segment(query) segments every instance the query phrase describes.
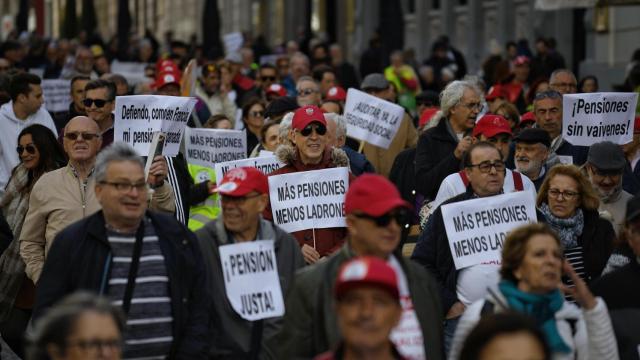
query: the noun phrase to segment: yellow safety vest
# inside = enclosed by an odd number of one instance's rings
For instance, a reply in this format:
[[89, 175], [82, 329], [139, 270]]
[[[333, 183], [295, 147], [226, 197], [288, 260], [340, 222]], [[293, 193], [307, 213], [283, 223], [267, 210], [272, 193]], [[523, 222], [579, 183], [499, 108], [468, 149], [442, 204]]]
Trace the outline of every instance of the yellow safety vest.
[[[205, 199], [205, 201], [190, 207], [188, 224], [188, 228], [194, 232], [202, 227], [208, 222], [216, 218], [219, 214], [221, 210], [219, 203], [217, 194], [212, 194]], [[216, 181], [215, 172], [213, 169], [198, 165], [188, 164], [188, 170], [193, 180], [197, 184], [207, 180], [215, 182]]]

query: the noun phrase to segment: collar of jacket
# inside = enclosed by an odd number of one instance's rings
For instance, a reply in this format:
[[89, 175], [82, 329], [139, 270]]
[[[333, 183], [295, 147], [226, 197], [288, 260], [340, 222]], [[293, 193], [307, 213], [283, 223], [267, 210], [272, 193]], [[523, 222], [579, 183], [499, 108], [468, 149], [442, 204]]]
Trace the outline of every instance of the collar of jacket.
[[[90, 222], [87, 227], [89, 235], [99, 240], [108, 245], [106, 223], [104, 216], [103, 210], [99, 210], [95, 215], [90, 217]], [[149, 211], [146, 211], [143, 218], [153, 219], [149, 215]], [[144, 222], [141, 222], [140, 226], [144, 226]]]
[[[279, 244], [274, 227], [272, 223], [265, 220], [260, 215], [259, 220], [259, 225], [258, 230], [256, 236], [256, 240], [274, 240], [274, 250], [277, 250]], [[218, 241], [219, 246], [231, 244], [228, 231], [224, 226], [223, 214], [221, 213], [215, 221], [215, 230]]]
[[434, 128], [433, 127], [432, 137], [439, 140], [449, 142], [456, 144], [458, 143], [458, 140], [454, 133], [452, 129], [450, 131], [449, 119], [444, 116]]
[[305, 171], [322, 169], [332, 167], [349, 167], [349, 162], [348, 157], [342, 149], [326, 146], [323, 155], [322, 160], [317, 164], [303, 164], [299, 157], [299, 151], [296, 147], [289, 145], [280, 145], [276, 150], [275, 155], [277, 159], [289, 166], [294, 167], [296, 171]]

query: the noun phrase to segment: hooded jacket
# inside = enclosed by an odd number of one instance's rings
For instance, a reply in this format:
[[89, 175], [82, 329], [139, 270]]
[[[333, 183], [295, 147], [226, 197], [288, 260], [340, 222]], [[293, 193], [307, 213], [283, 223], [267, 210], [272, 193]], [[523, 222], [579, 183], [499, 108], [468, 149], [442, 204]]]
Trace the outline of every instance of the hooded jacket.
[[[339, 167], [349, 167], [349, 163], [348, 158], [343, 150], [327, 146], [324, 151], [322, 161], [317, 164], [303, 164], [299, 157], [299, 152], [295, 147], [288, 145], [282, 145], [277, 148], [275, 154], [277, 159], [286, 165], [268, 175], [271, 176], [307, 171]], [[293, 232], [292, 234], [296, 239], [301, 247], [305, 244], [314, 247], [321, 257], [329, 255], [337, 250], [342, 246], [346, 233], [346, 228], [324, 228], [320, 229], [309, 229]], [[263, 213], [264, 218], [273, 221], [272, 209], [270, 203]], [[349, 182], [353, 181], [353, 177], [350, 173]]]

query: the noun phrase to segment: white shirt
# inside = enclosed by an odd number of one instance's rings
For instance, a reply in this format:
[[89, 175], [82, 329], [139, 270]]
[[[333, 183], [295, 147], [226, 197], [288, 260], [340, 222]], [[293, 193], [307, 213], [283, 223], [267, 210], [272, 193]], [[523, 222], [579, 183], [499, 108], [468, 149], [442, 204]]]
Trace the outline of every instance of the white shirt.
[[488, 293], [488, 288], [496, 286], [500, 279], [499, 272], [500, 265], [496, 264], [478, 264], [463, 269], [459, 272], [457, 280], [456, 289], [458, 299], [467, 307], [473, 303], [481, 299], [484, 299]]
[[42, 105], [37, 112], [28, 116], [26, 120], [18, 119], [14, 113], [12, 100], [0, 107], [0, 132], [1, 136], [0, 147], [0, 199], [4, 193], [4, 190], [10, 177], [13, 168], [19, 164], [20, 160], [16, 150], [18, 143], [18, 136], [21, 131], [28, 126], [35, 124], [40, 124], [45, 126], [52, 130], [57, 139], [58, 135], [54, 122], [50, 115]]

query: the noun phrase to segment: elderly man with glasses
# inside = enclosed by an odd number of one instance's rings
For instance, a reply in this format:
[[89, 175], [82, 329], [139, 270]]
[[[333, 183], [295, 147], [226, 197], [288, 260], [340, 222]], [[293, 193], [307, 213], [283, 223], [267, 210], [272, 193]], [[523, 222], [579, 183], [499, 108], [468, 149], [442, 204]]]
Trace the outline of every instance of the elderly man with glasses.
[[556, 69], [550, 76], [549, 81], [549, 85], [551, 89], [556, 91], [563, 95], [577, 93], [577, 80], [574, 74], [570, 70], [566, 69]]
[[306, 106], [310, 105], [319, 106], [322, 98], [321, 99], [320, 85], [312, 77], [308, 76], [302, 76], [296, 84], [297, 100], [299, 106]]
[[[26, 274], [34, 283], [38, 283], [47, 254], [57, 234], [72, 223], [88, 216], [100, 209], [100, 204], [95, 196], [94, 187], [95, 183], [94, 168], [96, 157], [102, 142], [97, 123], [86, 116], [78, 116], [71, 120], [64, 129], [64, 149], [69, 159], [67, 166], [43, 175], [33, 187], [29, 200], [29, 207], [20, 236], [20, 253], [26, 264]], [[155, 185], [162, 181], [164, 185], [158, 187], [154, 193], [151, 207], [172, 213], [175, 209], [171, 188], [164, 183], [163, 175], [158, 175], [156, 166], [150, 170], [147, 183]]]
[[[268, 175], [272, 176], [305, 171], [318, 170], [337, 167], [349, 167], [348, 158], [344, 151], [328, 144], [327, 125], [323, 111], [316, 106], [306, 106], [296, 110], [293, 116], [291, 128], [291, 138], [294, 146], [280, 145], [276, 151], [276, 156], [285, 166]], [[306, 263], [316, 263], [320, 258], [330, 255], [342, 246], [346, 232], [346, 228], [307, 229], [291, 233], [298, 241], [301, 247]], [[270, 205], [262, 213], [266, 219], [272, 220], [273, 216]], [[354, 177], [350, 174], [350, 179]]]
[[46, 259], [38, 287], [34, 317], [35, 323], [54, 304], [68, 294], [81, 290], [90, 291], [107, 297], [113, 305], [121, 307], [127, 318], [127, 325], [123, 341], [123, 358], [140, 358], [205, 359], [210, 334], [208, 312], [212, 299], [206, 288], [204, 263], [194, 235], [171, 215], [147, 211], [148, 185], [145, 179], [144, 164], [133, 148], [118, 141], [100, 153], [95, 161], [94, 178], [92, 196], [101, 210], [77, 222], [58, 233]]

